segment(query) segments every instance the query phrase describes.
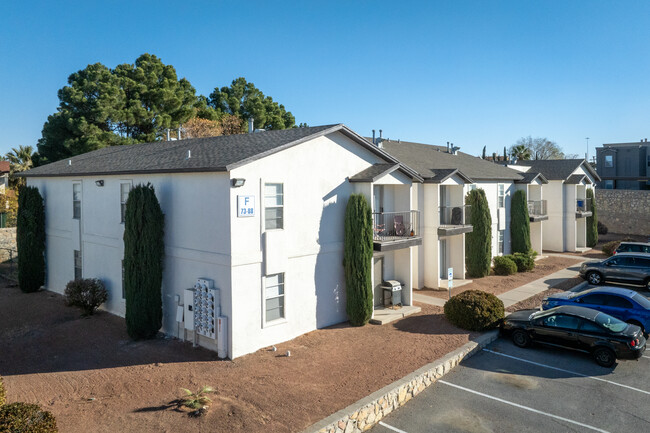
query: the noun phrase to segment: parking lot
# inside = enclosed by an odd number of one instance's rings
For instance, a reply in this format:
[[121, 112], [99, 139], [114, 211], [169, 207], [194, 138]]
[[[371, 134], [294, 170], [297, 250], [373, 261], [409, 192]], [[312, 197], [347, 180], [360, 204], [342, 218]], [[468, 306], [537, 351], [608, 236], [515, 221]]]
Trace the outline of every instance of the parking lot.
[[465, 361], [402, 408], [383, 419], [372, 431], [376, 433], [402, 432], [407, 433], [430, 432], [590, 432], [650, 432], [650, 350], [639, 361], [619, 361], [614, 369], [599, 367], [588, 354], [537, 345], [524, 349], [516, 347], [510, 339], [502, 337], [477, 354]]

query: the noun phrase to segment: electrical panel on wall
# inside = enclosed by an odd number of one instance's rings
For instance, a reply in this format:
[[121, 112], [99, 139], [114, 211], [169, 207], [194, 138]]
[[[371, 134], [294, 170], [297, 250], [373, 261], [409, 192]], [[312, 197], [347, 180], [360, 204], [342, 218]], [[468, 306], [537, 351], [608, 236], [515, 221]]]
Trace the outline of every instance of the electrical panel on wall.
[[214, 281], [207, 279], [197, 279], [193, 292], [193, 316], [194, 329], [197, 334], [205, 336], [214, 339], [216, 338], [216, 330], [217, 318], [220, 313], [219, 290], [214, 287]]

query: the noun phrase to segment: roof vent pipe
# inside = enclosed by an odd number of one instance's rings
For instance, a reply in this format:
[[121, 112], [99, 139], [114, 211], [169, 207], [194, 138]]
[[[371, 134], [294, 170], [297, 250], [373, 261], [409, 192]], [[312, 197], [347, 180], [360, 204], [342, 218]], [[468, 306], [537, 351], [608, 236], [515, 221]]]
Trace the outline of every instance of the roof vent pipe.
[[254, 131], [254, 118], [250, 117], [248, 120], [248, 131], [249, 133], [253, 133]]
[[377, 144], [376, 141], [376, 133], [374, 129], [372, 131], [372, 143], [376, 145]]
[[451, 142], [447, 141], [447, 153], [450, 153], [450, 143]]
[[191, 157], [191, 150], [189, 150], [187, 151], [187, 155], [186, 159], [190, 159]]
[[167, 141], [170, 141], [170, 131], [168, 127], [166, 130], [166, 135]]
[[379, 132], [379, 139], [382, 140], [382, 129], [380, 129]]
[[179, 126], [177, 134], [178, 140], [181, 140], [181, 131], [182, 127], [180, 126]]

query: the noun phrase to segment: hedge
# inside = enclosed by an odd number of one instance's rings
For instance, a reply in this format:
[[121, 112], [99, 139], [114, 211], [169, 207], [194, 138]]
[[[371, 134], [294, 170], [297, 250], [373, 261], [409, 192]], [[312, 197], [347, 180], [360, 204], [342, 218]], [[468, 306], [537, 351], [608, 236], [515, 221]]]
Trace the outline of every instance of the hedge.
[[511, 223], [510, 227], [511, 235], [511, 245], [513, 253], [526, 253], [531, 249], [530, 232], [530, 223], [527, 200], [525, 191], [519, 190], [513, 194], [511, 202]]
[[58, 431], [55, 418], [51, 413], [40, 408], [38, 405], [18, 402], [0, 406], [0, 433], [57, 433]]
[[373, 238], [372, 213], [366, 198], [361, 194], [351, 194], [347, 204], [344, 225], [344, 257], [343, 261], [346, 285], [346, 310], [351, 326], [363, 326], [372, 318], [373, 304], [372, 276]]
[[517, 273], [517, 266], [511, 257], [507, 256], [495, 256], [494, 259], [494, 273], [497, 275], [512, 275]]
[[531, 250], [527, 251], [529, 252], [523, 253], [518, 253], [518, 252], [508, 256], [507, 257], [512, 259], [515, 264], [517, 268], [517, 272], [525, 272], [532, 271], [535, 267], [535, 258], [537, 253]]
[[16, 240], [18, 255], [17, 265], [19, 288], [26, 293], [37, 292], [45, 282], [45, 214], [43, 198], [36, 187], [22, 186], [19, 192], [17, 221]]
[[598, 242], [598, 233], [599, 235], [598, 226], [597, 207], [595, 198], [593, 190], [589, 187], [586, 191], [586, 195], [587, 199], [591, 199], [592, 209], [592, 216], [587, 217], [586, 221], [587, 239], [587, 247], [594, 247]]
[[469, 192], [465, 198], [465, 203], [470, 206], [471, 223], [473, 227], [473, 231], [465, 235], [466, 245], [466, 266], [467, 274], [472, 278], [480, 278], [488, 275], [490, 270], [491, 260], [491, 240], [492, 236], [491, 231], [492, 222], [487, 200], [484, 189], [476, 189]]
[[474, 290], [468, 290], [452, 297], [452, 298], [444, 304], [444, 316], [454, 325], [466, 330], [475, 331], [481, 331], [498, 326], [499, 321], [504, 317], [504, 303], [494, 295], [482, 291]]
[[1, 375], [0, 378], [0, 406], [3, 406], [6, 402], [6, 392], [3, 380]]

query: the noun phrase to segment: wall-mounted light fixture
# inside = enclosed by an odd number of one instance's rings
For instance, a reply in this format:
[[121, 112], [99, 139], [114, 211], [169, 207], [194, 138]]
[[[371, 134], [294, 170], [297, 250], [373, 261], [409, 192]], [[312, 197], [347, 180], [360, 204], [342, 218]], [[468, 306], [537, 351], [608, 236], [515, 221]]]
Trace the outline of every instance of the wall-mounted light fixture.
[[104, 180], [96, 180], [95, 182], [96, 186], [101, 187], [105, 186], [104, 185]]
[[240, 187], [244, 185], [245, 183], [245, 179], [241, 178], [233, 178], [232, 181], [232, 187]]

